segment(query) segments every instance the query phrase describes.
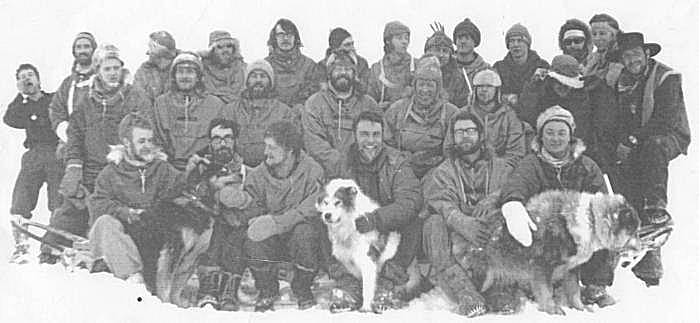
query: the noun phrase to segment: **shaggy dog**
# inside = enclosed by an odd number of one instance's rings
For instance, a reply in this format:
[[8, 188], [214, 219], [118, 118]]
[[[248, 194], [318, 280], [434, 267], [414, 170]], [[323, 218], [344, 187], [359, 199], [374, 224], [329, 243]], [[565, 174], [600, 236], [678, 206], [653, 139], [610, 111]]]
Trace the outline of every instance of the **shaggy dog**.
[[316, 206], [328, 228], [328, 232], [332, 247], [332, 253], [345, 267], [350, 273], [362, 281], [362, 302], [361, 311], [373, 311], [372, 303], [375, 293], [378, 275], [381, 271], [383, 264], [395, 254], [400, 241], [400, 234], [395, 232], [383, 234], [375, 230], [365, 233], [358, 232], [355, 227], [355, 219], [373, 211], [379, 207], [375, 202], [361, 192], [358, 186], [353, 180], [343, 179], [333, 179], [325, 186], [325, 196], [321, 196], [317, 202]]
[[[502, 217], [498, 211], [490, 218], [497, 228], [489, 243], [482, 249], [473, 249], [472, 269], [477, 277], [477, 281], [483, 281], [481, 292], [488, 292], [492, 288], [508, 289], [514, 286], [531, 293], [538, 305], [539, 310], [552, 314], [564, 314], [561, 306], [567, 305], [578, 310], [584, 309], [580, 295], [580, 289], [577, 268], [589, 260], [594, 252], [606, 249], [616, 253], [629, 255], [635, 258], [645, 251], [637, 234], [640, 221], [635, 211], [622, 196], [599, 193], [593, 194], [570, 191], [547, 191], [531, 198], [525, 207], [538, 229], [533, 232], [533, 244], [529, 247], [524, 247], [514, 240], [502, 224]], [[559, 284], [558, 295], [558, 302], [554, 300], [554, 286]]]

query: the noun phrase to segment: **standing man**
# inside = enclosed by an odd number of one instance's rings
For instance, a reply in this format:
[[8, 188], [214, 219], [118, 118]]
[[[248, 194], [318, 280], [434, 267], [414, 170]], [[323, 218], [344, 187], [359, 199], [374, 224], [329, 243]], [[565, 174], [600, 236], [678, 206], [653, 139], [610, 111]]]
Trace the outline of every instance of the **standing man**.
[[206, 90], [219, 98], [226, 103], [228, 103], [239, 97], [241, 92], [245, 88], [244, 76], [246, 65], [241, 55], [241, 51], [239, 41], [226, 31], [217, 30], [210, 33], [209, 38], [209, 50], [202, 61], [204, 69], [203, 74], [203, 80]]
[[305, 110], [302, 116], [305, 146], [308, 153], [322, 165], [328, 177], [332, 178], [338, 174], [340, 164], [344, 161], [347, 148], [355, 141], [352, 132], [352, 124], [355, 117], [365, 110], [378, 110], [376, 102], [359, 89], [357, 65], [350, 55], [342, 53], [335, 53], [326, 58], [328, 85], [307, 100]]
[[560, 48], [565, 55], [569, 55], [575, 58], [582, 66], [586, 66], [589, 57], [593, 49], [593, 43], [590, 29], [586, 23], [577, 19], [568, 19], [560, 28], [558, 38]]
[[531, 49], [532, 39], [530, 34], [526, 27], [518, 23], [510, 28], [506, 33], [505, 40], [508, 53], [503, 60], [499, 61], [494, 64], [494, 68], [498, 73], [503, 83], [502, 90], [502, 94], [511, 106], [515, 106], [526, 82], [530, 80], [536, 69], [541, 68], [549, 68], [549, 64], [538, 56], [537, 52]]
[[351, 34], [343, 28], [338, 27], [331, 30], [329, 37], [329, 46], [326, 51], [325, 58], [317, 63], [317, 70], [318, 78], [322, 86], [328, 81], [326, 68], [327, 66], [327, 59], [332, 54], [342, 52], [351, 56], [357, 63], [357, 68], [358, 72], [357, 76], [359, 80], [359, 89], [365, 92], [367, 91], [368, 82], [370, 74], [369, 66], [366, 59], [358, 55], [354, 46], [354, 41]]
[[171, 34], [166, 31], [158, 31], [150, 34], [147, 54], [149, 59], [141, 65], [136, 72], [134, 78], [134, 86], [142, 91], [153, 104], [156, 98], [167, 91], [169, 86], [169, 75], [171, 64], [178, 52], [175, 41]]
[[157, 98], [154, 106], [156, 135], [169, 158], [169, 162], [179, 170], [183, 170], [189, 157], [208, 145], [208, 127], [211, 120], [224, 116], [224, 104], [221, 100], [205, 91], [202, 79], [203, 68], [200, 58], [195, 54], [188, 52], [183, 52], [174, 59], [170, 71], [170, 82], [168, 91]]
[[243, 209], [243, 219], [248, 222], [247, 238], [245, 245], [251, 271], [255, 279], [255, 287], [260, 291], [254, 310], [263, 312], [272, 309], [276, 298], [279, 297], [279, 285], [276, 266], [272, 262], [288, 258], [294, 265], [295, 271], [291, 286], [292, 291], [297, 300], [299, 309], [307, 309], [317, 305], [310, 288], [320, 265], [320, 249], [323, 227], [314, 205], [324, 183], [323, 168], [303, 151], [302, 135], [297, 126], [287, 120], [271, 124], [264, 136], [266, 161], [247, 174], [244, 184], [244, 190], [252, 199], [248, 206]]
[[[671, 217], [667, 210], [667, 202], [668, 166], [670, 161], [687, 152], [691, 137], [683, 96], [680, 73], [652, 58], [661, 50], [661, 46], [654, 43], [645, 43], [643, 34], [636, 32], [620, 34], [618, 45], [621, 51], [624, 68], [617, 87], [620, 110], [617, 156], [621, 174], [620, 186], [622, 192], [637, 210], [641, 210], [640, 217], [643, 225], [665, 225], [671, 223]], [[633, 269], [634, 274], [650, 286], [657, 286], [664, 273], [659, 249], [649, 252]]]
[[[9, 105], [3, 119], [8, 126], [18, 129], [24, 129], [26, 134], [24, 145], [28, 150], [22, 155], [21, 166], [13, 191], [10, 214], [26, 219], [32, 219], [32, 212], [36, 207], [40, 189], [45, 182], [47, 186], [48, 208], [51, 212], [61, 204], [61, 198], [58, 192], [59, 183], [63, 174], [62, 164], [56, 157], [56, 148], [58, 139], [50, 124], [49, 117], [49, 105], [53, 95], [42, 91], [38, 69], [30, 64], [21, 64], [16, 71], [17, 88], [19, 92], [15, 98]], [[22, 261], [21, 256], [27, 253], [29, 245], [24, 236], [15, 231], [13, 226], [13, 233], [16, 244], [16, 249], [13, 254], [13, 261]]]
[[412, 81], [412, 74], [415, 68], [415, 61], [407, 51], [410, 41], [410, 31], [408, 27], [399, 21], [393, 21], [386, 24], [383, 32], [384, 56], [377, 62], [372, 65], [368, 93], [379, 105], [382, 111], [386, 111], [390, 105], [400, 99], [409, 95]]
[[270, 32], [267, 44], [270, 50], [269, 56], [265, 58], [273, 67], [275, 80], [274, 83], [279, 96], [279, 100], [291, 107], [296, 111], [303, 111], [303, 104], [310, 96], [318, 90], [318, 83], [315, 79], [315, 69], [316, 63], [311, 59], [301, 53], [300, 49], [302, 46], [298, 29], [292, 21], [282, 18], [277, 21]]
[[589, 22], [591, 30], [591, 35], [593, 43], [597, 50], [591, 54], [584, 69], [584, 76], [595, 75], [606, 82], [609, 87], [615, 87], [623, 67], [622, 63], [620, 62], [619, 51], [617, 44], [617, 39], [621, 31], [616, 19], [606, 13], [594, 15]]
[[461, 100], [452, 100], [453, 86], [447, 84], [445, 87], [450, 95], [450, 102], [461, 108], [470, 105], [475, 97], [473, 79], [477, 72], [491, 67], [474, 49], [480, 45], [481, 38], [480, 29], [468, 18], [466, 18], [456, 26], [453, 32], [453, 41], [457, 48], [453, 57], [456, 65], [459, 76], [457, 84], [459, 84], [458, 89], [464, 89], [464, 91], [459, 91]]

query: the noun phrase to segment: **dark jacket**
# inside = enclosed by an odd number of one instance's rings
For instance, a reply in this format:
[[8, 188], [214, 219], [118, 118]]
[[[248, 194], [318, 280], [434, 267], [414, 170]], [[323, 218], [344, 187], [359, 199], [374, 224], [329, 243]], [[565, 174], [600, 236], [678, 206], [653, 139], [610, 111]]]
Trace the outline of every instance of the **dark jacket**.
[[215, 65], [210, 58], [206, 58], [202, 59], [204, 69], [202, 78], [206, 91], [227, 103], [231, 102], [235, 99], [238, 98], [245, 87], [245, 80], [246, 64], [243, 60], [238, 53], [234, 53], [234, 57], [240, 57], [234, 60], [229, 68], [222, 69]]
[[355, 143], [349, 147], [347, 154], [348, 158], [343, 162], [340, 178], [350, 178], [356, 181], [363, 192], [373, 191], [367, 187], [368, 183], [378, 181], [378, 195], [369, 197], [379, 204], [380, 208], [375, 211], [374, 222], [380, 232], [398, 231], [415, 219], [422, 206], [422, 197], [420, 183], [413, 173], [409, 163], [400, 152], [390, 147], [385, 146], [381, 152], [372, 163], [365, 163], [361, 161], [360, 153]]
[[530, 49], [525, 65], [517, 65], [509, 53], [505, 56], [503, 60], [499, 61], [494, 64], [494, 68], [498, 73], [502, 81], [501, 94], [513, 94], [520, 95], [526, 82], [528, 82], [537, 68], [548, 68], [550, 67], [549, 63], [539, 57], [536, 51]]
[[42, 96], [38, 101], [34, 101], [27, 97], [26, 104], [22, 95], [18, 93], [14, 100], [10, 103], [2, 120], [9, 126], [18, 129], [25, 129], [26, 137], [24, 144], [25, 147], [30, 149], [38, 145], [43, 145], [56, 146], [58, 139], [55, 133], [52, 129], [49, 119], [49, 105], [54, 94], [42, 92]]
[[474, 60], [468, 63], [462, 63], [454, 59], [441, 68], [443, 79], [443, 86], [447, 93], [449, 102], [460, 108], [471, 105], [475, 94], [474, 93], [473, 79], [475, 74], [480, 71], [491, 67], [479, 54], [475, 53], [476, 56]]
[[134, 77], [133, 86], [141, 90], [150, 101], [152, 105], [156, 98], [167, 91], [170, 85], [169, 81], [170, 77], [170, 66], [164, 70], [161, 70], [154, 64], [149, 61], [145, 61], [137, 70]]
[[272, 65], [274, 73], [274, 86], [279, 100], [291, 107], [298, 105], [303, 105], [308, 98], [319, 89], [319, 85], [316, 79], [316, 63], [311, 59], [300, 52], [298, 48], [289, 55], [279, 54], [276, 50], [264, 59]]
[[[505, 159], [508, 166], [513, 169], [521, 159], [527, 152], [526, 148], [525, 135], [522, 123], [513, 109], [508, 104], [502, 103], [494, 112], [488, 112], [481, 107], [477, 101], [471, 106], [467, 110], [480, 118], [485, 127], [484, 132], [484, 137], [487, 143], [494, 151], [495, 155]], [[447, 133], [454, 133], [452, 129]]]
[[[59, 138], [66, 137], [67, 122], [75, 106], [76, 99], [80, 94], [75, 93], [80, 89], [87, 89], [90, 83], [89, 78], [95, 73], [91, 70], [87, 73], [78, 73], [74, 67], [70, 76], [66, 77], [61, 83], [54, 95], [49, 107], [49, 116], [52, 128], [56, 131]], [[59, 127], [63, 122], [64, 124]]]
[[395, 54], [386, 54], [377, 62], [372, 65], [370, 69], [371, 72], [368, 83], [368, 94], [379, 104], [386, 102], [390, 104], [402, 98], [410, 96], [413, 79], [413, 73], [415, 69], [415, 60], [409, 55], [400, 56]]

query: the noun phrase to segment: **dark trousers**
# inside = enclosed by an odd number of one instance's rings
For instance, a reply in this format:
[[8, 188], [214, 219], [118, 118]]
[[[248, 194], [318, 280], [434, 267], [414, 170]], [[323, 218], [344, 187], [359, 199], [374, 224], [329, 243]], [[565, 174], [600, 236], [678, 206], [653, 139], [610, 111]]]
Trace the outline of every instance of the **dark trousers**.
[[206, 253], [203, 254], [199, 264], [210, 266], [220, 266], [223, 270], [235, 275], [242, 275], [246, 265], [246, 261], [244, 251], [244, 245], [246, 238], [246, 226], [234, 227], [217, 219], [214, 225], [209, 247]]
[[[76, 202], [64, 197], [60, 206], [52, 212], [49, 222], [51, 227], [69, 232], [86, 238], [91, 225], [99, 215], [93, 215], [92, 218], [85, 204], [86, 197], [80, 202], [81, 208], [76, 208]], [[70, 245], [71, 241], [55, 234], [47, 233], [44, 237], [45, 241], [50, 243], [66, 245]], [[88, 190], [88, 195], [91, 194], [94, 188], [94, 177], [87, 178], [84, 176], [82, 185]], [[46, 246], [42, 245], [41, 252], [50, 252], [50, 248]]]
[[59, 185], [63, 175], [63, 164], [56, 158], [55, 151], [55, 146], [47, 145], [39, 145], [32, 148], [23, 154], [21, 161], [21, 168], [14, 187], [12, 198], [11, 214], [23, 215], [27, 218], [36, 207], [40, 189], [45, 182], [47, 185], [48, 209], [53, 212], [61, 203], [61, 197], [58, 191]]

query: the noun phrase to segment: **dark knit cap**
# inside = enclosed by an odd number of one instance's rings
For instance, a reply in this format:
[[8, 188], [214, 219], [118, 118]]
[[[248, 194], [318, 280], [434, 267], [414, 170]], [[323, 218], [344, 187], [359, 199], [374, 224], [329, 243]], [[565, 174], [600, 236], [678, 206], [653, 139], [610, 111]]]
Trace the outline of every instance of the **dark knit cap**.
[[479, 46], [481, 39], [481, 34], [479, 28], [468, 18], [466, 18], [456, 26], [453, 33], [453, 39], [456, 43], [458, 37], [464, 34], [468, 34], [474, 42], [474, 46], [477, 47]]

